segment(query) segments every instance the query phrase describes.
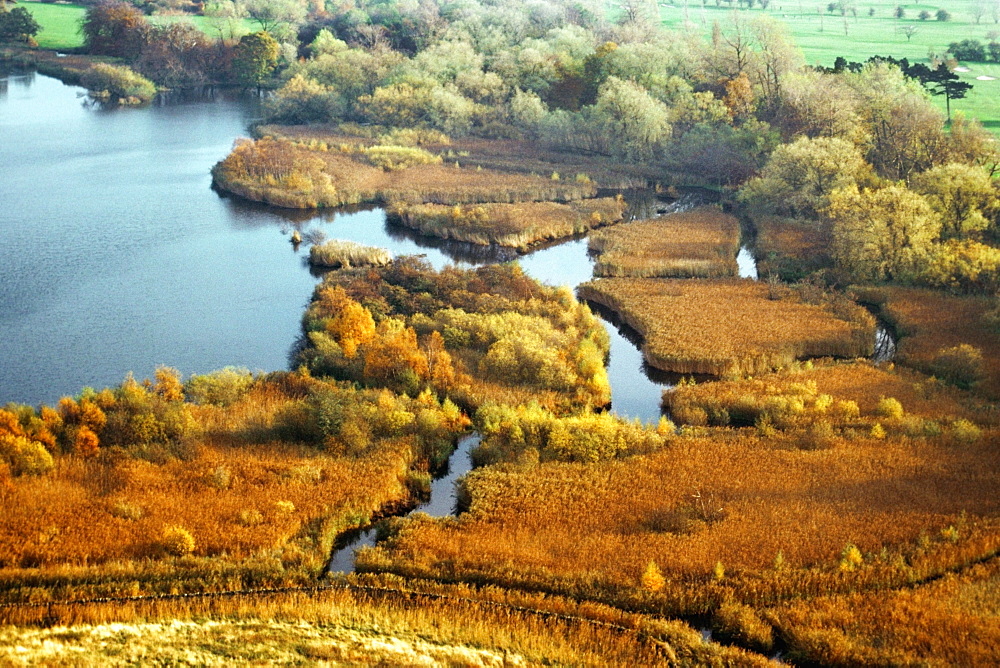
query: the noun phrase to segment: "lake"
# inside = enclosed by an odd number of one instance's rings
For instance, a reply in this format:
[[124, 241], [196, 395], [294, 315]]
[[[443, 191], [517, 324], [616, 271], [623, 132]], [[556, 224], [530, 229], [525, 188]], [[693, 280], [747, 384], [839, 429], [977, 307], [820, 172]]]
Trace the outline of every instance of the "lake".
[[[286, 211], [222, 196], [211, 188], [210, 170], [259, 114], [259, 100], [253, 95], [209, 89], [162, 97], [146, 108], [104, 109], [89, 102], [81, 89], [33, 72], [0, 70], [0, 164], [8, 165], [0, 186], [0, 403], [52, 403], [85, 387], [116, 386], [130, 371], [138, 378], [151, 377], [157, 365], [176, 367], [186, 376], [233, 365], [264, 371], [288, 368], [289, 355], [300, 333], [300, 318], [317, 280], [305, 262], [307, 245], [294, 250], [287, 234], [293, 229], [385, 247], [397, 254], [420, 253], [437, 268], [449, 263], [471, 265], [511, 258], [509, 253], [432, 240], [387, 225], [382, 210], [343, 212]], [[652, 382], [643, 371], [641, 352], [612, 326], [611, 376], [614, 412], [648, 421], [658, 419], [661, 382]], [[543, 248], [519, 259], [526, 272], [542, 281], [574, 287], [593, 273], [584, 238]]]

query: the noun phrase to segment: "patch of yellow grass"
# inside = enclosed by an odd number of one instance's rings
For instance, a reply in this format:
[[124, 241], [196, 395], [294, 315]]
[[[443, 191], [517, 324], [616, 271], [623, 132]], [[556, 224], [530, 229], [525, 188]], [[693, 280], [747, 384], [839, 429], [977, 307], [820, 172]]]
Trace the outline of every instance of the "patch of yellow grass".
[[830, 231], [817, 221], [803, 221], [775, 216], [757, 216], [753, 221], [757, 231], [755, 244], [759, 275], [763, 276], [774, 274], [786, 280], [793, 281], [830, 264], [829, 250], [831, 241]]
[[738, 220], [715, 207], [701, 207], [694, 210], [654, 219], [634, 222], [595, 233], [589, 238], [589, 249], [600, 254], [593, 270], [596, 276], [660, 277], [686, 278], [690, 277], [711, 278], [737, 275], [736, 255], [739, 247], [740, 231]]
[[790, 365], [799, 359], [824, 356], [853, 357], [871, 355], [873, 348], [875, 324], [873, 318], [859, 306], [814, 305], [799, 300], [792, 294], [782, 299], [770, 299], [768, 285], [748, 280], [707, 280], [701, 281], [619, 278], [604, 278], [581, 285], [577, 290], [580, 297], [610, 308], [644, 338], [643, 352], [648, 363], [656, 368], [679, 373], [710, 374], [728, 378], [754, 375]]

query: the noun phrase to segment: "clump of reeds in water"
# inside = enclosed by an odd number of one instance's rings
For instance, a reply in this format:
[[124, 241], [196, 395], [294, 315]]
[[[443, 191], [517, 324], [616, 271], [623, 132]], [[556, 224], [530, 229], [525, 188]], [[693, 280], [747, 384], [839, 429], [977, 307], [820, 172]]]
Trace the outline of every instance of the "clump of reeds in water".
[[392, 262], [392, 255], [386, 249], [359, 244], [355, 242], [343, 240], [331, 240], [318, 245], [314, 245], [310, 248], [309, 263], [314, 266], [328, 268], [344, 268], [368, 266], [384, 266]]

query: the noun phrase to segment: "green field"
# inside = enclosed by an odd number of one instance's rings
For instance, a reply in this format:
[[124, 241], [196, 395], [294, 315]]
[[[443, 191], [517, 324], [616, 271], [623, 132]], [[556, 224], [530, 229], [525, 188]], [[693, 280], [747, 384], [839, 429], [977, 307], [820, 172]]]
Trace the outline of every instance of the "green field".
[[[849, 11], [846, 17], [827, 11], [827, 2], [805, 4], [800, 0], [771, 0], [768, 9], [739, 10], [754, 16], [769, 16], [786, 24], [792, 39], [802, 50], [806, 64], [831, 66], [839, 55], [851, 61], [863, 61], [873, 55], [886, 55], [898, 58], [906, 57], [912, 62], [927, 62], [929, 52], [944, 53], [950, 43], [967, 39], [977, 39], [985, 44], [991, 40], [986, 35], [992, 31], [1000, 33], [1000, 25], [987, 13], [976, 26], [972, 13], [975, 0], [959, 0], [941, 5], [919, 4], [902, 4], [906, 14], [903, 19], [894, 18], [894, 9], [902, 3], [894, 1], [859, 2], [854, 5], [857, 11], [856, 17]], [[961, 63], [971, 71], [959, 73], [962, 79], [974, 86], [966, 98], [952, 102], [952, 111], [963, 111], [968, 117], [977, 118], [996, 133], [1000, 128], [1000, 63]], [[706, 5], [682, 0], [676, 4], [660, 4], [661, 21], [669, 28], [681, 29], [687, 21], [703, 30], [706, 37], [710, 36], [713, 22], [718, 21], [723, 27], [733, 10], [724, 4], [720, 8], [711, 0]], [[934, 16], [939, 7], [951, 13], [950, 21], [935, 21]], [[917, 17], [923, 9], [932, 14], [930, 19], [922, 21]], [[902, 30], [907, 26], [917, 28], [908, 40]], [[944, 98], [934, 98], [944, 111]], [[978, 80], [979, 76], [994, 77], [994, 81]]]
[[[39, 47], [44, 49], [61, 50], [70, 50], [83, 46], [83, 39], [79, 29], [87, 7], [70, 4], [51, 4], [28, 0], [19, 3], [29, 10], [42, 27], [41, 31], [36, 37]], [[218, 33], [210, 24], [210, 19], [199, 16], [154, 16], [149, 18], [152, 23], [162, 23], [185, 20], [191, 22], [208, 35], [216, 37]], [[247, 32], [254, 30], [256, 25], [249, 21], [243, 21]]]

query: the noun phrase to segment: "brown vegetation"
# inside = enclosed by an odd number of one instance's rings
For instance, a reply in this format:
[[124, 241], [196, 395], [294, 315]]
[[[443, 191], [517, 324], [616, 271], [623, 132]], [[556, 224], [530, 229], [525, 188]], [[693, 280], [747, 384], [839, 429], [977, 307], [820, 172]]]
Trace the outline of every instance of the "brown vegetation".
[[613, 310], [645, 339], [642, 351], [649, 364], [660, 369], [681, 373], [710, 374], [728, 378], [753, 375], [788, 366], [799, 359], [825, 356], [854, 357], [871, 355], [874, 339], [874, 320], [864, 309], [843, 299], [821, 297], [818, 303], [809, 303], [793, 290], [780, 299], [772, 299], [767, 284], [741, 280], [717, 280], [695, 281], [651, 279], [607, 278], [586, 283], [578, 288], [579, 295]]
[[328, 268], [344, 268], [370, 266], [383, 266], [391, 262], [392, 256], [386, 249], [368, 246], [345, 240], [331, 240], [318, 245], [314, 245], [310, 247], [309, 261], [311, 265]]
[[240, 140], [228, 156], [213, 168], [214, 182], [218, 187], [248, 199], [290, 208], [336, 207], [351, 204], [370, 203], [385, 204], [391, 202], [453, 204], [493, 202], [569, 201], [593, 196], [597, 190], [591, 182], [554, 180], [550, 177], [463, 167], [458, 160], [413, 165], [405, 168], [391, 169], [373, 164], [358, 145], [349, 143], [332, 148], [321, 142], [309, 145], [265, 137], [260, 140]]
[[389, 220], [419, 231], [423, 234], [483, 245], [495, 244], [524, 250], [541, 242], [583, 233], [593, 229], [622, 221], [625, 205], [620, 197], [587, 199], [571, 203], [541, 202], [511, 204], [499, 203], [459, 206], [447, 206], [434, 204], [414, 205], [396, 204], [388, 209]]
[[[899, 338], [896, 357], [898, 362], [947, 379], [952, 372], [959, 374], [951, 377], [962, 386], [964, 380], [976, 391], [992, 399], [1000, 398], [1000, 334], [987, 323], [986, 315], [996, 304], [987, 297], [955, 296], [927, 289], [894, 287], [858, 290], [861, 299], [878, 306], [882, 315], [895, 330]], [[961, 362], [952, 354], [953, 364], [948, 364], [949, 351], [964, 344], [979, 351], [978, 363], [973, 359], [967, 371], [955, 367], [953, 362]]]
[[817, 221], [808, 221], [765, 215], [758, 215], [753, 218], [757, 234], [755, 242], [758, 271], [761, 276], [774, 275], [790, 281], [798, 280], [815, 271], [831, 264], [830, 252], [831, 236], [829, 230]]
[[[360, 391], [288, 373], [256, 380], [229, 406], [187, 404], [174, 376], [166, 373], [149, 389], [130, 380], [117, 389], [60, 402], [59, 411], [14, 407], [0, 411], [0, 439], [19, 435], [45, 445], [55, 459], [55, 468], [18, 475], [6, 467], [0, 473], [0, 495], [5, 511], [0, 519], [0, 589], [7, 601], [72, 595], [81, 592], [164, 591], [176, 587], [229, 588], [248, 566], [247, 576], [275, 583], [314, 575], [325, 561], [334, 538], [341, 532], [368, 522], [374, 514], [413, 502], [415, 471], [425, 470], [444, 455], [468, 422], [449, 401], [443, 405], [427, 393], [413, 400], [383, 391]], [[166, 409], [188, 417], [191, 426], [176, 440], [161, 431]], [[80, 452], [74, 434], [86, 428], [93, 437], [88, 450]], [[50, 588], [62, 583], [62, 594]]]
[[714, 207], [702, 207], [691, 211], [679, 213], [660, 218], [634, 222], [591, 235], [588, 248], [600, 254], [594, 269], [595, 276], [687, 278], [691, 277], [710, 278], [736, 276], [738, 271], [736, 260], [740, 238], [739, 220]]

